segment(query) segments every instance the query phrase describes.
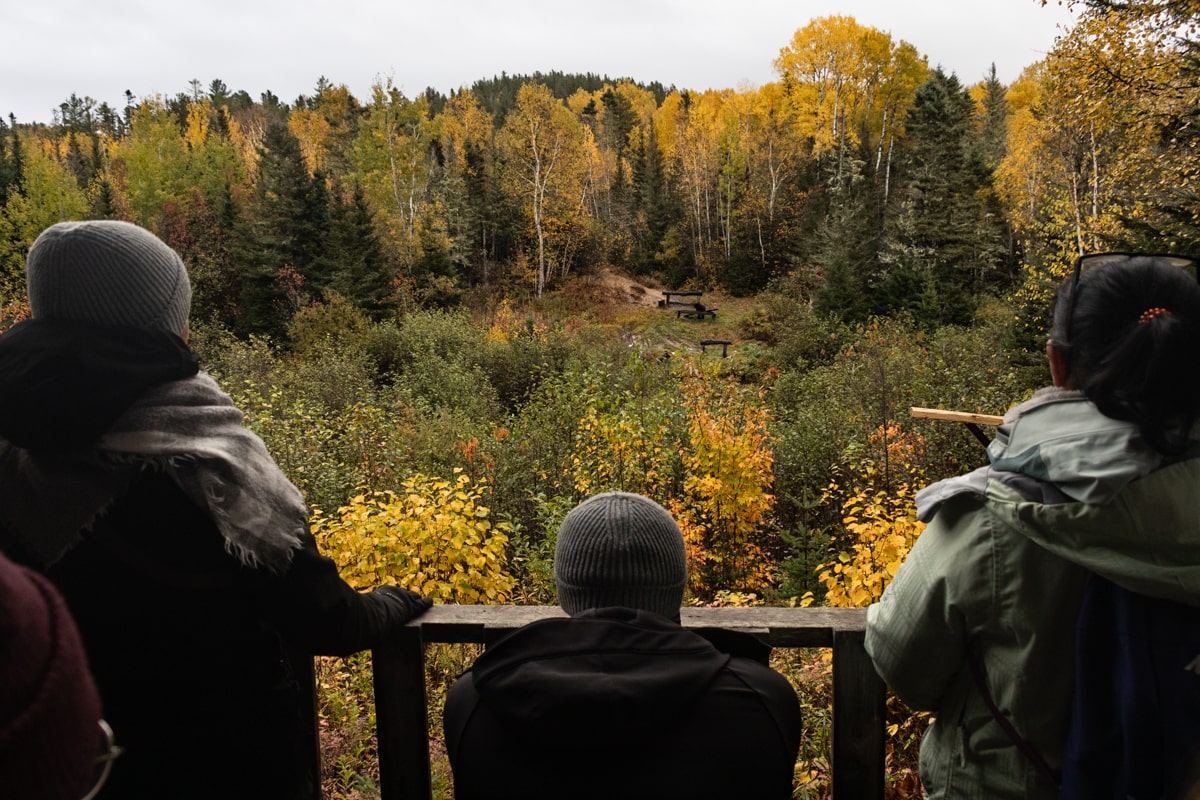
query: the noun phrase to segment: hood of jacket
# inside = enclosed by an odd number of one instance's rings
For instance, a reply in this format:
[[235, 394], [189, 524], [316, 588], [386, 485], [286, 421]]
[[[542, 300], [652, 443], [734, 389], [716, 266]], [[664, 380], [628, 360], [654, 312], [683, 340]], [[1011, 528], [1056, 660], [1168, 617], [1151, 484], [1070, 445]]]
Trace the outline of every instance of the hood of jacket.
[[52, 321], [28, 320], [16, 325], [0, 337], [0, 438], [25, 449], [38, 453], [80, 450], [90, 447], [127, 408], [149, 387], [197, 374], [199, 362], [180, 337], [160, 331], [96, 326]]
[[1106, 417], [1079, 392], [1050, 388], [1041, 390], [1028, 401], [1010, 409], [988, 450], [990, 464], [972, 473], [932, 485], [918, 494], [918, 515], [925, 520], [948, 498], [966, 492], [984, 495], [987, 507], [1003, 522], [1050, 551], [1132, 591], [1200, 606], [1200, 460], [1197, 449], [1178, 459], [1169, 458], [1147, 446], [1135, 424]]
[[[623, 608], [593, 609], [573, 617], [542, 620], [517, 630], [481, 655], [472, 670], [476, 690], [498, 716], [520, 722], [523, 730], [543, 731], [549, 739], [565, 729], [594, 742], [611, 742], [614, 735], [628, 739], [631, 731], [660, 732], [678, 719], [682, 711], [693, 704], [733, 657], [700, 634], [649, 612]], [[745, 647], [756, 658], [756, 649], [766, 646], [744, 634], [742, 641], [728, 637], [720, 643], [724, 649]], [[578, 719], [593, 721], [587, 731], [579, 731]]]
[[54, 321], [28, 320], [18, 324], [0, 336], [0, 550], [23, 562], [44, 567], [58, 559], [127, 482], [129, 469], [119, 469], [101, 459], [94, 446], [103, 434], [150, 387], [197, 373], [198, 361], [180, 338], [163, 332], [81, 325]]

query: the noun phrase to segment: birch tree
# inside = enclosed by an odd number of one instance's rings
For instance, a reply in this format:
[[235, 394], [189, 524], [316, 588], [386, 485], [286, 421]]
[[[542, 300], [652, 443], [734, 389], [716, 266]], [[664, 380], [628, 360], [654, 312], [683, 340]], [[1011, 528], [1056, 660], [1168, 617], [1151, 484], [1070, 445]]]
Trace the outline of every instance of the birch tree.
[[432, 167], [429, 149], [437, 137], [437, 124], [429, 115], [427, 102], [423, 97], [410, 101], [390, 80], [373, 85], [372, 98], [353, 145], [351, 159], [370, 204], [376, 211], [378, 223], [403, 264], [410, 270], [420, 257], [419, 223], [425, 202], [429, 199]]
[[[564, 272], [568, 267], [571, 250], [571, 223], [587, 212], [582, 189], [590, 138], [571, 111], [542, 84], [525, 84], [519, 89], [516, 107], [510, 112], [497, 136], [497, 150], [501, 160], [501, 178], [511, 192], [522, 198], [536, 249], [536, 293], [541, 296], [551, 276], [556, 259]], [[558, 245], [558, 253], [551, 252], [554, 245]]]
[[909, 42], [894, 41], [889, 33], [858, 24], [852, 16], [823, 17], [796, 31], [790, 44], [782, 49], [774, 65], [791, 95], [802, 133], [812, 139], [814, 156], [843, 159], [855, 146], [872, 155], [874, 173], [890, 177], [892, 148], [915, 92], [925, 79], [927, 62]]

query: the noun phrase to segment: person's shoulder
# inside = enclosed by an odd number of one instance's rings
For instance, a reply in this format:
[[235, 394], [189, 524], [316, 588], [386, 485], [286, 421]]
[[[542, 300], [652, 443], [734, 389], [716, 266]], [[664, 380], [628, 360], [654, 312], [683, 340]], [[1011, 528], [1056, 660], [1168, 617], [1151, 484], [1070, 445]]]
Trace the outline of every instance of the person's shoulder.
[[759, 693], [771, 695], [774, 699], [795, 700], [795, 692], [788, 679], [768, 664], [772, 647], [750, 633], [720, 629], [697, 629], [693, 632], [709, 641], [716, 649], [729, 657], [724, 670]]
[[690, 634], [703, 638], [721, 652], [736, 657], [748, 659], [764, 665], [768, 663], [771, 650], [770, 645], [750, 633], [714, 627], [688, 628]]
[[467, 669], [458, 676], [447, 691], [445, 704], [447, 711], [453, 706], [461, 706], [471, 704], [478, 700], [479, 695], [475, 685], [474, 675], [472, 669]]
[[744, 687], [742, 691], [737, 693], [742, 699], [737, 701], [746, 709], [749, 702], [756, 707], [764, 720], [771, 720], [772, 726], [793, 761], [798, 750], [801, 733], [802, 718], [799, 697], [791, 683], [784, 675], [771, 667], [753, 659], [742, 656], [731, 656], [723, 671], [726, 681]]
[[791, 684], [784, 675], [772, 667], [757, 660], [743, 656], [732, 655], [727, 665], [727, 669], [758, 691], [774, 694], [780, 694], [795, 699], [795, 691]]

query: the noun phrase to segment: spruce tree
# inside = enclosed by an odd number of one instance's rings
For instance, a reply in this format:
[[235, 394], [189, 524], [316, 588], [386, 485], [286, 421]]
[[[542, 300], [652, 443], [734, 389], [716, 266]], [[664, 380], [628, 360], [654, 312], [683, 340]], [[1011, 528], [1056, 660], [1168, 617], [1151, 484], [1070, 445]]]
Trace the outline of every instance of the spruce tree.
[[386, 301], [391, 289], [391, 275], [385, 261], [382, 244], [375, 230], [373, 216], [361, 184], [356, 182], [349, 198], [343, 197], [340, 189], [334, 192], [334, 200], [331, 207], [330, 259], [335, 264], [331, 288], [373, 317], [378, 318], [384, 314]]
[[637, 220], [636, 237], [638, 251], [634, 253], [634, 262], [641, 272], [648, 272], [655, 267], [655, 255], [660, 252], [668, 232], [679, 216], [667, 181], [666, 170], [653, 126], [650, 126], [644, 141], [635, 151], [633, 177]]
[[67, 169], [75, 178], [78, 185], [81, 189], [86, 189], [95, 174], [92, 164], [84, 155], [79, 140], [80, 133], [68, 133], [68, 146], [66, 160]]
[[873, 312], [872, 287], [877, 280], [877, 251], [879, 244], [878, 199], [871, 182], [863, 173], [864, 161], [859, 158], [843, 158], [840, 167], [832, 163], [826, 166], [832, 173], [827, 180], [827, 211], [817, 231], [818, 245], [813, 255], [823, 274], [824, 280], [815, 293], [814, 306], [819, 313], [849, 322], [863, 321]]
[[297, 139], [283, 122], [268, 126], [259, 153], [258, 178], [253, 196], [239, 225], [237, 251], [244, 270], [241, 301], [243, 316], [238, 327], [244, 332], [281, 334], [290, 315], [328, 285], [331, 269], [324, 250], [329, 229], [328, 200], [323, 178], [309, 176]]
[[1009, 107], [1005, 88], [997, 77], [995, 64], [993, 63], [983, 85], [984, 90], [979, 125], [979, 132], [977, 149], [983, 166], [990, 171], [994, 171], [1003, 159], [1007, 151], [1008, 119]]
[[4, 206], [9, 188], [13, 183], [12, 168], [9, 155], [9, 126], [0, 118], [0, 206]]
[[955, 75], [936, 69], [918, 90], [905, 122], [906, 135], [900, 173], [903, 185], [898, 198], [898, 211], [888, 220], [880, 261], [890, 279], [880, 284], [879, 311], [886, 313], [909, 311], [918, 315], [918, 323], [930, 328], [942, 324], [968, 324], [972, 319], [978, 294], [995, 284], [1004, 253], [1000, 219], [991, 219], [979, 195], [990, 179], [990, 170], [979, 160], [972, 127], [974, 103]]
[[105, 175], [98, 178], [92, 185], [90, 214], [93, 219], [119, 219], [116, 202], [116, 195], [109, 178]]
[[6, 182], [5, 193], [7, 197], [15, 193], [21, 195], [24, 191], [24, 158], [21, 140], [17, 131], [15, 116], [10, 115], [10, 146], [8, 155], [5, 182]]

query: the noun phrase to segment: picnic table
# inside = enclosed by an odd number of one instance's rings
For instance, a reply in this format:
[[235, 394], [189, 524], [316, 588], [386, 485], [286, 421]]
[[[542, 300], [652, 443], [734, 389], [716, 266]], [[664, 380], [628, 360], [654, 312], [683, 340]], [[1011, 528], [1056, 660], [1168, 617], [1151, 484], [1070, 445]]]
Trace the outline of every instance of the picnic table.
[[693, 305], [690, 302], [684, 303], [677, 300], [672, 300], [672, 297], [692, 297], [699, 298], [704, 293], [701, 291], [669, 291], [663, 290], [663, 299], [658, 303], [662, 307], [669, 307], [672, 305]]

